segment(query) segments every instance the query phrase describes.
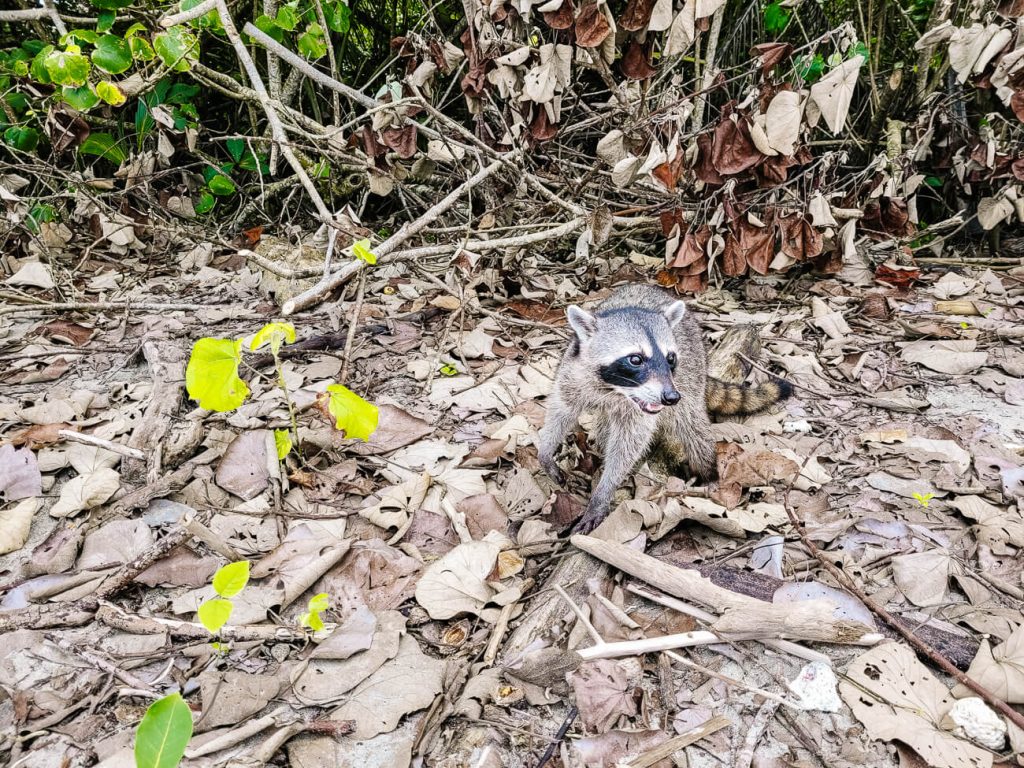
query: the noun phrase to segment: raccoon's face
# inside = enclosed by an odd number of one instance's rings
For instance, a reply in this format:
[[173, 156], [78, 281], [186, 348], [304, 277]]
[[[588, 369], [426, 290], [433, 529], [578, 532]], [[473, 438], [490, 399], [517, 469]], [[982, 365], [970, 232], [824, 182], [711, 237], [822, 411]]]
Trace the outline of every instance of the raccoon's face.
[[681, 320], [685, 312], [685, 304], [679, 301], [662, 311], [634, 308], [622, 308], [591, 314], [572, 306], [569, 310], [569, 319], [576, 333], [580, 357], [595, 371], [599, 385], [625, 397], [642, 412], [655, 415], [666, 406], [676, 405], [681, 397], [674, 384], [673, 375], [678, 363], [678, 351], [672, 327]]

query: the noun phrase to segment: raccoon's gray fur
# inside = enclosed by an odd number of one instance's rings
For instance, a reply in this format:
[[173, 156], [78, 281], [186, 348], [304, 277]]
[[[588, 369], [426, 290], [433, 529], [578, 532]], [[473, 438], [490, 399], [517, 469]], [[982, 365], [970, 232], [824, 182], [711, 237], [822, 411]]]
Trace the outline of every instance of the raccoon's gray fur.
[[591, 532], [607, 515], [615, 492], [637, 465], [656, 448], [673, 472], [686, 464], [700, 477], [708, 481], [716, 477], [716, 453], [708, 411], [726, 414], [754, 413], [790, 395], [790, 385], [781, 379], [755, 387], [725, 383], [708, 377], [706, 355], [700, 327], [684, 303], [659, 288], [636, 284], [617, 289], [591, 313], [573, 305], [567, 309], [568, 320], [575, 334], [557, 369], [553, 392], [548, 398], [546, 422], [540, 434], [539, 460], [543, 468], [557, 483], [565, 480], [553, 457], [584, 411], [597, 413], [597, 441], [604, 455], [603, 471], [585, 512], [573, 530], [579, 533]]

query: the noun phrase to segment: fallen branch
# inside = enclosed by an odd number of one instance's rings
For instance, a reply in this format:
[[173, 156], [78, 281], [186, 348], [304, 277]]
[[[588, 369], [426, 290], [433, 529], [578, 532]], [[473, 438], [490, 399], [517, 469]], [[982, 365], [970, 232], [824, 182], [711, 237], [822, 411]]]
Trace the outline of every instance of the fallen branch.
[[717, 586], [695, 571], [676, 567], [617, 543], [588, 536], [577, 535], [570, 538], [573, 545], [605, 562], [674, 596], [707, 606], [724, 614], [712, 626], [713, 630], [730, 638], [745, 636], [750, 626], [759, 627], [758, 637], [827, 642], [842, 644], [874, 645], [883, 638], [871, 628], [857, 621], [834, 618], [834, 606], [827, 600], [805, 601], [801, 603], [777, 606], [743, 596]]
[[72, 430], [59, 430], [57, 435], [68, 441], [101, 448], [126, 457], [141, 460], [145, 460], [145, 455], [142, 451], [117, 443], [91, 435], [77, 432]]
[[716, 716], [687, 732], [672, 738], [645, 752], [631, 762], [627, 764], [626, 768], [648, 768], [668, 758], [676, 752], [697, 742], [731, 724], [730, 720], [723, 716]]
[[[405, 223], [391, 236], [372, 250], [378, 261], [392, 254], [400, 244], [417, 234], [436, 220], [468, 192], [501, 168], [502, 162], [496, 161], [478, 171], [414, 221]], [[321, 280], [310, 288], [286, 302], [282, 308], [282, 314], [286, 316], [309, 306], [344, 283], [363, 268], [366, 263], [358, 259], [347, 264], [334, 274]]]
[[177, 25], [186, 23], [205, 15], [211, 11], [215, 10], [217, 6], [217, 0], [206, 0], [193, 7], [175, 14], [168, 15], [160, 19], [159, 23], [162, 27], [167, 28]]

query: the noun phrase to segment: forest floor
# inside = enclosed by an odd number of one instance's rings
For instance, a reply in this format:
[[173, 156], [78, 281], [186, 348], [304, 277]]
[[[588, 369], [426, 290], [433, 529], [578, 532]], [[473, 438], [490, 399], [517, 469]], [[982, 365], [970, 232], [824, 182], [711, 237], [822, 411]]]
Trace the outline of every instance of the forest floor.
[[[753, 324], [761, 337], [750, 380], [778, 372], [796, 384], [794, 397], [768, 415], [717, 423], [721, 482], [701, 489], [643, 468], [619, 494], [623, 502], [594, 536], [654, 556], [664, 569], [697, 568], [715, 585], [800, 612], [809, 600], [831, 599], [842, 618], [885, 636], [876, 647], [811, 641], [791, 646], [728, 638], [685, 649], [581, 660], [563, 652], [594, 645], [723, 627], [718, 613], [757, 636], [760, 626], [741, 602], [723, 606], [691, 594], [682, 613], [628, 590], [657, 590], [617, 568], [598, 568], [564, 537], [586, 499], [597, 464], [578, 441], [561, 459], [572, 474], [568, 489], [556, 489], [537, 466], [536, 442], [557, 357], [568, 336], [563, 307], [592, 299], [570, 276], [541, 275], [509, 296], [509, 281], [486, 269], [468, 281], [368, 269], [335, 301], [293, 316], [298, 342], [284, 347], [282, 372], [296, 415], [298, 447], [278, 463], [272, 429], [289, 428], [289, 409], [269, 354], [246, 353], [240, 373], [252, 395], [227, 414], [198, 409], [185, 393], [184, 373], [192, 345], [201, 337], [247, 339], [280, 314], [267, 292], [271, 277], [243, 259], [200, 246], [184, 257], [182, 274], [156, 275], [135, 264], [93, 260], [77, 303], [110, 303], [109, 310], [14, 305], [0, 311], [0, 494], [0, 633], [0, 737], [15, 767], [132, 766], [134, 730], [151, 701], [179, 689], [198, 718], [185, 765], [399, 766], [420, 755], [427, 766], [540, 765], [613, 765], [631, 754], [635, 764], [693, 766], [992, 765], [1024, 747], [1024, 734], [988, 751], [943, 726], [952, 680], [835, 580], [835, 569], [955, 665], [966, 669], [982, 641], [997, 649], [973, 662], [980, 680], [1003, 699], [1021, 695], [1024, 658], [1024, 500], [1024, 269], [937, 269], [879, 280], [865, 264], [848, 264], [838, 276], [752, 279], [736, 290], [711, 289], [694, 302], [711, 347], [732, 326]], [[232, 560], [250, 560], [251, 575], [216, 646], [195, 617], [216, 569]], [[367, 442], [341, 439], [317, 401], [328, 385], [339, 381], [380, 408], [380, 426]], [[559, 651], [554, 673], [515, 676], [522, 657], [544, 645]], [[315, 638], [298, 624], [310, 597], [327, 594], [326, 629]], [[47, 295], [46, 275], [31, 273], [7, 284], [19, 296]], [[817, 699], [787, 689], [814, 658]], [[532, 611], [555, 605], [543, 633], [523, 634]], [[571, 607], [550, 582], [561, 567], [587, 575], [561, 583]], [[116, 444], [117, 452], [67, 438], [63, 429]], [[621, 279], [644, 279], [621, 258]]]

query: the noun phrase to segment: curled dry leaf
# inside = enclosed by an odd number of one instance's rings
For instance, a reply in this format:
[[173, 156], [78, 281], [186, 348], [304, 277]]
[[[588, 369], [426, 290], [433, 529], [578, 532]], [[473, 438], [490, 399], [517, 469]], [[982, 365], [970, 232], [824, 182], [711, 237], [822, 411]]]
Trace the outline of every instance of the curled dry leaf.
[[865, 60], [864, 55], [856, 55], [840, 64], [811, 86], [810, 97], [816, 104], [832, 133], [837, 134], [844, 128], [860, 69]]
[[912, 342], [903, 346], [901, 356], [907, 362], [919, 364], [931, 370], [942, 373], [958, 375], [972, 372], [986, 364], [988, 359], [988, 352], [976, 351], [977, 340], [961, 339], [934, 342], [924, 341]]
[[10, 443], [0, 446], [0, 500], [11, 502], [42, 495], [41, 475], [35, 454], [28, 448], [15, 449]]
[[622, 58], [620, 66], [623, 73], [630, 80], [644, 80], [652, 76], [658, 70], [651, 63], [652, 40], [645, 44], [633, 39]]
[[576, 41], [579, 46], [586, 48], [595, 48], [601, 45], [612, 31], [610, 23], [601, 11], [597, 2], [591, 2], [584, 6], [576, 22]]
[[433, 619], [447, 619], [463, 613], [480, 614], [496, 592], [486, 581], [487, 577], [493, 570], [500, 550], [498, 545], [488, 541], [474, 541], [461, 544], [428, 567], [416, 586], [415, 595], [417, 601]]
[[898, 740], [910, 746], [931, 766], [938, 768], [990, 768], [993, 760], [991, 754], [942, 730], [939, 725], [955, 701], [948, 691], [921, 663], [907, 646], [900, 643], [887, 642], [873, 648], [854, 660], [847, 671], [848, 681], [840, 682], [840, 694], [873, 738], [884, 740]]
[[102, 468], [94, 472], [73, 478], [63, 486], [59, 499], [49, 511], [52, 517], [69, 517], [82, 511], [95, 508], [110, 499], [120, 486], [120, 475], [116, 470], [109, 468]]
[[822, 252], [824, 243], [822, 234], [802, 215], [784, 217], [779, 220], [782, 237], [781, 249], [783, 253], [798, 261], [814, 258]]
[[633, 32], [640, 31], [646, 29], [650, 21], [656, 0], [628, 0], [626, 7], [618, 21], [618, 26], [625, 30]]
[[746, 119], [740, 115], [734, 113], [728, 116], [724, 116], [715, 130], [711, 158], [714, 167], [721, 175], [734, 175], [753, 167], [764, 158], [754, 145]]
[[[988, 640], [984, 640], [967, 673], [969, 677], [1005, 701], [1018, 704], [1024, 703], [1024, 624], [1020, 624], [1005, 641], [994, 648], [990, 648]], [[957, 696], [970, 695], [969, 690], [964, 686], [957, 686], [954, 692]]]
[[570, 28], [574, 22], [575, 10], [572, 0], [564, 0], [556, 11], [544, 11], [543, 16], [546, 24], [553, 29], [561, 30]]
[[753, 46], [750, 52], [752, 56], [756, 56], [760, 58], [760, 63], [763, 72], [766, 72], [783, 60], [789, 57], [794, 49], [791, 43], [774, 42], [772, 43], [764, 43]]
[[22, 499], [19, 503], [0, 509], [0, 555], [18, 550], [24, 545], [28, 538], [33, 517], [42, 503], [38, 498], [31, 497]]

